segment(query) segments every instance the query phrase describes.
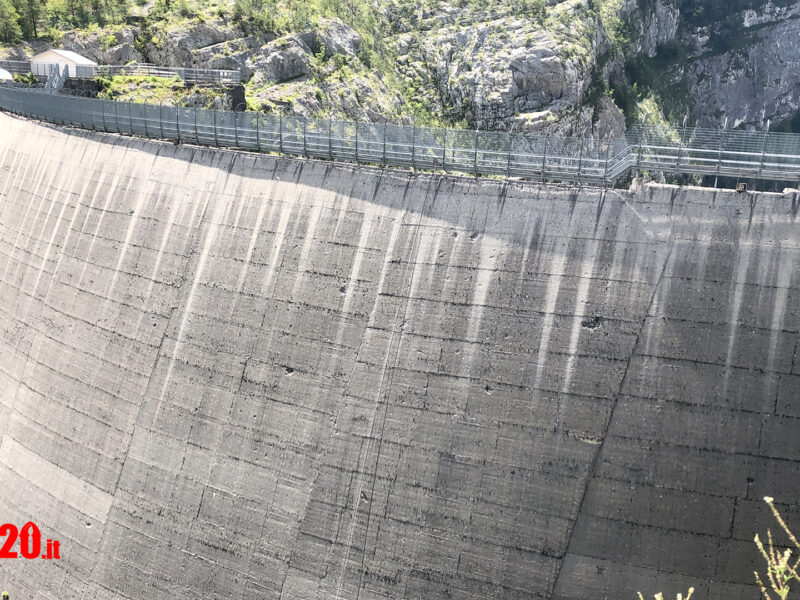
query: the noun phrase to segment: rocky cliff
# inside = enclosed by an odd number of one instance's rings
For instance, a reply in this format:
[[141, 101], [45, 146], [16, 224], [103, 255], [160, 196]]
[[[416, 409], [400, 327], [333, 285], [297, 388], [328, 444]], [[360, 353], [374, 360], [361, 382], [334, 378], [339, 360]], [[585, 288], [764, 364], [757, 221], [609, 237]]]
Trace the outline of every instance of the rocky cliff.
[[800, 1], [782, 7], [768, 1], [761, 8], [744, 10], [740, 15], [740, 27], [732, 32], [729, 48], [715, 47], [708, 27], [689, 29], [684, 34], [684, 43], [691, 48], [696, 58], [689, 62], [685, 73], [696, 104], [694, 114], [699, 124], [715, 126], [723, 124], [727, 120], [729, 126], [763, 128], [769, 120], [773, 125], [794, 117], [800, 107]]
[[[134, 26], [66, 32], [57, 43], [104, 63], [121, 63], [144, 60], [163, 65], [240, 69], [245, 77], [250, 109], [337, 118], [454, 124], [487, 129], [612, 136], [624, 131], [627, 122], [642, 119], [754, 128], [781, 124], [788, 128], [800, 105], [800, 1], [736, 0], [723, 6], [715, 0], [534, 0], [504, 0], [488, 5], [462, 0], [431, 0], [418, 4], [402, 0], [385, 0], [370, 15], [369, 25], [345, 12], [341, 18], [322, 15], [253, 26], [221, 8], [210, 14], [199, 9], [140, 18]], [[49, 45], [40, 41], [3, 50], [18, 59]]]

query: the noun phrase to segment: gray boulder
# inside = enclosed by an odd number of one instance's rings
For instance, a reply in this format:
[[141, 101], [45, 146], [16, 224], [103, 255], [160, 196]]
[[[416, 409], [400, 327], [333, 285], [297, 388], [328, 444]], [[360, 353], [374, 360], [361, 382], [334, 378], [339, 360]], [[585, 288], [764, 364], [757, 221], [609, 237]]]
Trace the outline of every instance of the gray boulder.
[[261, 53], [262, 48], [277, 37], [273, 34], [266, 34], [262, 35], [253, 35], [228, 41], [197, 49], [192, 51], [192, 64], [198, 67], [228, 70], [240, 70], [243, 80], [249, 80], [253, 75], [252, 60]]
[[337, 54], [355, 56], [359, 49], [361, 42], [361, 36], [354, 30], [346, 25], [338, 18], [332, 19], [320, 19], [317, 28], [314, 33], [319, 44], [324, 45], [326, 56], [329, 58]]
[[125, 27], [117, 31], [110, 32], [101, 30], [88, 33], [80, 31], [71, 31], [65, 32], [61, 40], [61, 47], [76, 52], [101, 64], [123, 65], [131, 61], [142, 62], [142, 56], [135, 48], [135, 43], [139, 30], [133, 27]]
[[608, 49], [608, 40], [601, 31], [591, 40], [576, 38], [569, 26], [558, 32], [545, 31], [529, 19], [509, 17], [476, 22], [470, 25], [431, 30], [424, 36], [399, 36], [395, 46], [399, 55], [398, 66], [408, 82], [414, 86], [420, 97], [419, 101], [466, 120], [469, 125], [481, 129], [507, 130], [511, 127], [536, 130], [552, 126], [553, 121], [570, 117], [570, 128], [579, 124], [585, 130], [591, 129], [592, 109], [584, 119], [583, 101], [590, 83], [593, 68], [598, 56]]
[[705, 126], [722, 126], [727, 117], [728, 126], [762, 129], [768, 120], [774, 124], [794, 116], [800, 109], [800, 1], [789, 6], [777, 7], [768, 3], [759, 10], [748, 10], [743, 15], [742, 35], [752, 40], [747, 46], [732, 49], [722, 53], [706, 52], [691, 62], [687, 71], [688, 84], [695, 101], [695, 115], [699, 124]]
[[249, 66], [254, 74], [254, 79], [260, 83], [280, 83], [301, 77], [310, 74], [312, 67], [312, 51], [301, 35], [297, 34], [292, 34], [283, 37], [264, 46], [251, 60]]
[[631, 26], [630, 45], [627, 51], [632, 54], [644, 54], [653, 58], [657, 53], [659, 48], [675, 39], [677, 35], [680, 21], [680, 9], [665, 0], [655, 0], [643, 3], [638, 0], [627, 0], [620, 10], [620, 16]]
[[193, 64], [193, 51], [243, 37], [241, 31], [233, 27], [219, 23], [195, 23], [186, 28], [164, 29], [156, 32], [153, 41], [147, 45], [147, 52], [149, 61], [164, 66], [187, 67]]

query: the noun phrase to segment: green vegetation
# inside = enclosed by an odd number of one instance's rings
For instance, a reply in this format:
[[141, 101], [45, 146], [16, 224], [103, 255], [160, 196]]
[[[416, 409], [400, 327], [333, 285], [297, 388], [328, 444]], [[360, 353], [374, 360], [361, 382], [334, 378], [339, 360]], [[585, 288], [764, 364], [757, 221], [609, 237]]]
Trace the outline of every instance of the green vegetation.
[[99, 89], [98, 98], [112, 100], [131, 100], [135, 98], [139, 101], [144, 101], [148, 99], [157, 103], [165, 100], [174, 98], [185, 91], [184, 82], [177, 76], [169, 78], [151, 76], [121, 75], [108, 78], [102, 77], [95, 78]]
[[637, 56], [629, 60], [625, 66], [626, 80], [634, 84], [618, 84], [612, 87], [612, 95], [617, 105], [622, 109], [628, 123], [636, 122], [641, 119], [637, 106], [646, 99], [653, 99], [660, 108], [668, 121], [681, 124], [688, 115], [689, 125], [693, 124], [693, 110], [692, 97], [684, 74], [689, 58], [681, 43], [676, 40], [662, 47], [655, 57]]
[[[128, 13], [130, 8], [128, 0], [47, 0], [44, 4], [44, 13], [47, 24], [52, 28], [63, 29], [88, 26], [94, 24], [102, 27], [109, 24], [121, 23]], [[26, 0], [30, 2], [39, 0]]]
[[26, 85], [33, 86], [38, 85], [38, 79], [32, 73], [28, 72], [23, 74], [13, 74], [13, 80], [18, 83]]
[[[148, 0], [0, 0], [0, 42], [11, 43], [43, 35], [57, 41], [64, 31], [76, 29], [93, 36], [104, 51], [119, 43], [119, 29], [134, 14], [140, 29], [133, 44], [146, 61], [159, 62], [154, 49], [163, 49], [174, 31], [208, 23], [223, 30], [234, 26], [247, 35], [278, 36], [317, 28], [322, 18], [337, 17], [358, 32], [362, 39], [357, 57], [342, 63], [328, 63], [324, 49], [311, 48], [315, 55], [310, 75], [302, 80], [272, 84], [268, 95], [265, 82], [247, 82], [247, 102], [276, 110], [288, 101], [317, 99], [305, 105], [343, 101], [341, 89], [357, 81], [362, 90], [388, 90], [404, 98], [402, 116], [414, 118], [420, 125], [450, 126], [475, 116], [473, 94], [469, 94], [475, 64], [487, 65], [509, 53], [516, 44], [531, 48], [547, 37], [554, 39], [557, 52], [589, 79], [582, 105], [597, 107], [608, 96], [622, 109], [629, 124], [644, 118], [654, 119], [652, 108], [657, 106], [660, 119], [678, 123], [694, 113], [685, 73], [693, 60], [679, 36], [651, 58], [637, 53], [633, 41], [640, 39], [644, 24], [622, 16], [627, 0], [492, 0], [367, 0], [156, 0], [149, 12], [141, 10]], [[680, 28], [709, 26], [711, 53], [746, 46], [759, 32], [741, 27], [740, 10], [762, 6], [765, 0], [666, 0], [681, 10]], [[426, 32], [444, 29], [461, 30], [480, 22], [481, 40], [482, 48], [473, 49], [474, 63], [466, 50], [444, 84], [436, 75], [439, 64], [433, 64]], [[214, 56], [219, 59], [245, 50], [245, 43], [240, 40], [221, 45]], [[652, 10], [654, 0], [638, 0], [641, 9]], [[345, 95], [357, 105], [364, 103], [352, 90]], [[796, 130], [800, 122], [781, 124], [782, 128]], [[617, 66], [622, 56], [627, 57], [623, 73]], [[793, 0], [774, 0], [780, 7]], [[451, 92], [456, 84], [464, 93]], [[604, 30], [609, 42], [597, 33]]]
[[[766, 570], [763, 576], [757, 571], [752, 572], [765, 600], [788, 600], [790, 588], [795, 582], [800, 583], [800, 543], [775, 506], [773, 498], [769, 497], [763, 498], [787, 539], [793, 548], [780, 547], [776, 548], [771, 531], [767, 529], [767, 544], [763, 543], [758, 534], [753, 538], [758, 551], [766, 563]], [[690, 600], [695, 588], [690, 588], [685, 599], [681, 594], [677, 594], [677, 600]], [[663, 600], [663, 594], [659, 593], [655, 595], [655, 600]], [[643, 595], [638, 591], [638, 600], [644, 600]], [[799, 551], [797, 557], [791, 556], [795, 550]]]
[[275, 23], [271, 15], [274, 14], [274, 1], [267, 0], [266, 5], [264, 0], [235, 0], [234, 4], [233, 17], [234, 22], [247, 34], [275, 30]]
[[122, 22], [128, 14], [130, 7], [129, 0], [0, 0], [0, 42], [14, 43], [22, 39], [37, 38], [43, 33], [52, 38], [57, 38], [59, 32], [67, 29], [87, 27], [92, 25], [101, 27]]
[[38, 37], [39, 28], [40, 22], [43, 17], [45, 10], [45, 5], [43, 0], [12, 0], [12, 3], [19, 17], [19, 25], [25, 38]]
[[0, 0], [0, 41], [8, 43], [14, 43], [18, 41], [22, 38], [22, 29], [19, 23], [20, 19], [15, 7], [10, 0]]
[[194, 106], [212, 107], [218, 104], [224, 95], [222, 91], [215, 89], [189, 85], [177, 76], [171, 77], [165, 77], [130, 75], [120, 75], [111, 77], [100, 77], [94, 78], [99, 88], [98, 98], [125, 102], [130, 101], [151, 104], [159, 104], [177, 106], [184, 106], [190, 104]]
[[780, 600], [787, 600], [791, 585], [796, 581], [800, 583], [800, 575], [798, 571], [800, 567], [800, 557], [794, 559], [791, 554], [795, 549], [800, 552], [800, 544], [795, 536], [788, 526], [775, 506], [772, 497], [765, 497], [764, 499], [781, 528], [783, 532], [795, 548], [779, 549], [775, 548], [771, 531], [767, 530], [767, 544], [765, 545], [756, 533], [754, 541], [760, 553], [767, 563], [767, 569], [763, 578], [758, 572], [754, 572], [755, 579], [760, 588], [762, 593], [767, 600], [772, 600], [772, 593]]

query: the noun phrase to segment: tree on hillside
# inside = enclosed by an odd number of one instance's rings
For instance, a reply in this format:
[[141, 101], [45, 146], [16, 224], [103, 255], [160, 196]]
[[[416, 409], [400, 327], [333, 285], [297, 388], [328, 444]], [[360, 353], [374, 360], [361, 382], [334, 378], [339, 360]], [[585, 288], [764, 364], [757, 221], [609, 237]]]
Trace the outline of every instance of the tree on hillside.
[[128, 0], [46, 0], [46, 14], [48, 21], [52, 26], [69, 28], [76, 27], [84, 27], [92, 23], [102, 26], [112, 23], [118, 23], [124, 20], [128, 13], [130, 4]]
[[22, 31], [19, 24], [19, 15], [10, 0], [0, 0], [0, 41], [7, 43], [15, 43], [21, 39], [22, 35]]
[[233, 20], [247, 33], [262, 33], [276, 30], [276, 25], [273, 16], [277, 11], [276, 3], [272, 0], [234, 0]]
[[38, 37], [38, 26], [43, 14], [45, 5], [43, 0], [13, 0], [13, 4], [20, 17], [20, 23], [22, 27], [22, 32], [25, 38]]

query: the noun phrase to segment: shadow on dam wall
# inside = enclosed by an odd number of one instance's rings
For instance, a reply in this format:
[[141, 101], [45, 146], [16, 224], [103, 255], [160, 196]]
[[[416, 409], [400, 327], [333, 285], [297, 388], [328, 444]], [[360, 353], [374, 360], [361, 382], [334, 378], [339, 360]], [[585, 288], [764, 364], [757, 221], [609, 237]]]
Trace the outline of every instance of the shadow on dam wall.
[[751, 572], [760, 565], [751, 537], [771, 524], [760, 497], [774, 495], [791, 523], [800, 524], [800, 301], [800, 234], [795, 196], [654, 186], [623, 192], [456, 178], [196, 148], [55, 128], [0, 115], [0, 522], [37, 522], [44, 536], [61, 540], [62, 560], [0, 560], [0, 585], [17, 598], [242, 598], [321, 599], [552, 598], [567, 600], [634, 598], [636, 590], [672, 594], [695, 585], [698, 598], [757, 599]]

